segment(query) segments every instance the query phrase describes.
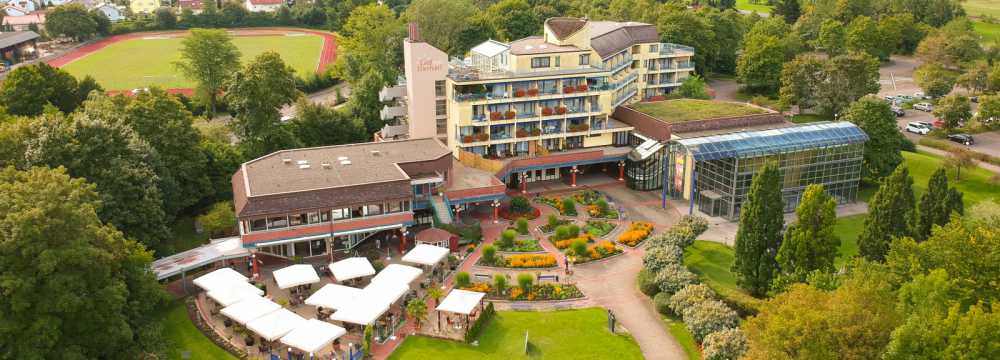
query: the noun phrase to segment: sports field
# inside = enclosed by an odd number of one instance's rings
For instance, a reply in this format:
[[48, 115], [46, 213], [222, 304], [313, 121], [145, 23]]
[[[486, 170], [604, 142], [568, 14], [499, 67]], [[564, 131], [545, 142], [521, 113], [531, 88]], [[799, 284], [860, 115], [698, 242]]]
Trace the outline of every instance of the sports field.
[[[123, 90], [146, 87], [156, 85], [166, 89], [193, 88], [194, 83], [186, 79], [175, 69], [173, 63], [179, 60], [182, 37], [176, 36], [159, 36], [151, 34], [147, 36], [135, 37], [113, 42], [66, 64], [61, 67], [78, 78], [87, 75], [94, 77], [106, 90]], [[232, 40], [242, 54], [241, 61], [246, 61], [266, 51], [276, 51], [300, 76], [315, 72], [320, 64], [321, 55], [324, 51], [324, 38], [318, 35], [303, 33], [291, 33], [254, 36], [233, 36]]]

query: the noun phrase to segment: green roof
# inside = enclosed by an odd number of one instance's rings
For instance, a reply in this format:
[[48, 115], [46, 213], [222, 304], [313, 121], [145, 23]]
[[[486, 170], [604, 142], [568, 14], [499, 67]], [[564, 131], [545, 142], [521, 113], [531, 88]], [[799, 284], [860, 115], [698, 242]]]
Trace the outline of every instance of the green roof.
[[765, 110], [740, 103], [691, 99], [672, 100], [649, 102], [645, 102], [629, 105], [632, 109], [653, 117], [665, 123], [678, 123], [692, 121], [768, 113]]

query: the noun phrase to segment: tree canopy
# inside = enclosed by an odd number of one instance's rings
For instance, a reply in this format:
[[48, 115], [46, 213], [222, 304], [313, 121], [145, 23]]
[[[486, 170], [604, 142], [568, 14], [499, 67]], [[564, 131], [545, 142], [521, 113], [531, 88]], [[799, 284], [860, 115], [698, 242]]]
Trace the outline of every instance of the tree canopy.
[[281, 123], [281, 108], [294, 102], [301, 94], [295, 87], [294, 70], [283, 62], [277, 53], [268, 51], [258, 56], [232, 77], [226, 86], [226, 101], [235, 115], [229, 126], [240, 140], [240, 145], [246, 155], [252, 158], [282, 149], [297, 147], [299, 143], [287, 127]]
[[737, 283], [751, 294], [757, 296], [764, 295], [769, 289], [773, 280], [779, 272], [776, 256], [781, 245], [784, 222], [784, 203], [781, 195], [782, 179], [778, 164], [769, 161], [754, 175], [747, 198], [741, 207], [739, 224], [735, 240], [735, 257], [732, 270], [737, 277]]
[[872, 261], [882, 261], [888, 252], [890, 243], [897, 238], [909, 235], [911, 230], [916, 222], [915, 207], [916, 203], [912, 188], [913, 181], [906, 166], [899, 165], [888, 177], [883, 178], [878, 189], [869, 201], [869, 210], [861, 232], [857, 239], [860, 256]]
[[203, 98], [208, 105], [208, 112], [210, 116], [215, 113], [218, 95], [229, 78], [239, 67], [240, 52], [232, 42], [229, 36], [224, 30], [214, 29], [192, 29], [191, 34], [182, 40], [181, 61], [174, 62], [177, 69], [189, 79], [196, 82], [199, 96]]

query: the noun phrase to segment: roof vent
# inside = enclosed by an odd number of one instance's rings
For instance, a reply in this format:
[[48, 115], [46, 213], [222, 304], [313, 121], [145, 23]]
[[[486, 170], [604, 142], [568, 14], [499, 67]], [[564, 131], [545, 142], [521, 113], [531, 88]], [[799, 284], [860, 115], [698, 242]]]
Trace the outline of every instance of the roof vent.
[[307, 164], [302, 164], [297, 167], [300, 169], [309, 169], [311, 166]]
[[282, 161], [285, 164], [289, 164], [291, 161], [291, 159], [287, 158], [283, 158]]
[[300, 165], [305, 165], [309, 164], [309, 161], [307, 160], [301, 160], [297, 161], [297, 164]]
[[381, 152], [378, 150], [371, 150], [370, 152], [372, 156], [377, 156], [375, 157], [381, 156]]
[[353, 163], [349, 160], [343, 160], [339, 162], [341, 163], [339, 164], [344, 165], [350, 165]]
[[348, 157], [344, 156], [338, 156], [337, 159], [339, 161], [343, 161], [348, 160]]
[[331, 168], [331, 164], [327, 162], [324, 162], [320, 165], [325, 169], [329, 169]]

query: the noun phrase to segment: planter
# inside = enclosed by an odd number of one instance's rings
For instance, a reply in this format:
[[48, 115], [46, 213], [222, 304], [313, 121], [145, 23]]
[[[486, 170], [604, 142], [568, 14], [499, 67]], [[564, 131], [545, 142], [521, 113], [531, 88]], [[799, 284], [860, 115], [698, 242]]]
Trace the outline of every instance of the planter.
[[575, 90], [575, 88], [571, 86], [567, 86], [569, 87], [564, 87], [563, 90], [564, 93], [567, 94], [573, 93]]
[[565, 107], [560, 106], [555, 109], [555, 112], [560, 115], [564, 114], [567, 112], [567, 108]]
[[514, 119], [516, 115], [516, 112], [508, 110], [504, 114], [506, 119]]
[[532, 88], [527, 90], [527, 95], [532, 96], [537, 96], [539, 92], [540, 91], [536, 88]]
[[468, 143], [473, 142], [474, 138], [472, 135], [466, 135], [462, 138], [463, 143]]
[[551, 116], [553, 113], [553, 109], [549, 107], [546, 107], [542, 109], [542, 115], [545, 116]]
[[576, 91], [580, 92], [584, 92], [588, 91], [588, 85], [586, 84], [581, 84], [576, 87]]
[[520, 89], [514, 91], [514, 97], [524, 97], [526, 93], [525, 90], [520, 90]]
[[501, 120], [503, 115], [499, 112], [490, 112], [490, 119], [493, 120]]

